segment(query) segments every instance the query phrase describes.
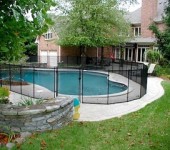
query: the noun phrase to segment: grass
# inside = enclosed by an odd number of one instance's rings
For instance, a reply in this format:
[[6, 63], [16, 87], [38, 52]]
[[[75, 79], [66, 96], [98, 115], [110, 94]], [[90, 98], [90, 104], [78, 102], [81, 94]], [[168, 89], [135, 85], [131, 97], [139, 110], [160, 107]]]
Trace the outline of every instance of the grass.
[[9, 89], [6, 87], [0, 87], [0, 97], [8, 97], [10, 93], [9, 94]]
[[6, 87], [0, 87], [0, 104], [6, 104], [10, 101], [9, 100], [8, 98], [10, 93], [8, 88]]
[[115, 118], [104, 121], [96, 122], [74, 122], [63, 128], [59, 130], [51, 131], [40, 133], [36, 133], [31, 136], [25, 143], [14, 148], [14, 149], [31, 150], [78, 150], [125, 150], [129, 149], [134, 150], [166, 150], [170, 149], [170, 87], [170, 82], [163, 82], [163, 86], [165, 90], [165, 95], [158, 100], [148, 105], [144, 108], [138, 111], [124, 116], [120, 118]]
[[156, 65], [154, 72], [155, 75], [160, 77], [166, 79], [170, 80], [170, 65], [164, 66]]

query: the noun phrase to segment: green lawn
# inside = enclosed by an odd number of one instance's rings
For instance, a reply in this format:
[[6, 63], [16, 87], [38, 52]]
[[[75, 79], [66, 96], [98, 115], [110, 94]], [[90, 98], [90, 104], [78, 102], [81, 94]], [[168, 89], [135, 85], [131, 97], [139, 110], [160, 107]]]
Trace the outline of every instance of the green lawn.
[[30, 138], [22, 145], [18, 145], [17, 149], [19, 148], [25, 150], [41, 150], [45, 149], [50, 150], [108, 150], [125, 150], [129, 149], [140, 150], [156, 149], [163, 150], [170, 150], [170, 82], [163, 82], [163, 86], [165, 90], [165, 95], [158, 100], [148, 105], [144, 108], [134, 113], [129, 114], [120, 118], [115, 118], [104, 121], [96, 122], [74, 122], [67, 126], [59, 130], [52, 131], [36, 134], [35, 134]]

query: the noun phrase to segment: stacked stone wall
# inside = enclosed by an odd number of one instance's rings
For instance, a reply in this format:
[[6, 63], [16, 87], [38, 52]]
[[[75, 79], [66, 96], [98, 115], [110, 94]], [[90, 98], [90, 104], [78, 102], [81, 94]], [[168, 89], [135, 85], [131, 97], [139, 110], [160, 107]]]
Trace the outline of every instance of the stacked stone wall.
[[29, 132], [40, 131], [51, 130], [59, 128], [71, 122], [73, 117], [73, 100], [68, 98], [65, 99], [60, 102], [50, 100], [41, 104], [27, 107], [23, 106], [18, 106], [1, 104], [0, 107], [0, 122], [1, 128], [0, 130], [3, 130], [2, 127], [10, 127], [12, 131], [18, 132], [22, 132], [29, 131]]

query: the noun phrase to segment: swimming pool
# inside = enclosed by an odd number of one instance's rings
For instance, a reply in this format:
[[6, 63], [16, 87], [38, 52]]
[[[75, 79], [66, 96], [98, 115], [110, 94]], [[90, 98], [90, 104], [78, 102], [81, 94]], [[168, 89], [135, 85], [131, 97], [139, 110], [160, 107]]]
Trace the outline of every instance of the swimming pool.
[[[69, 71], [67, 70], [58, 72], [58, 76], [55, 75], [53, 71], [41, 70], [37, 70], [34, 72], [30, 70], [23, 70], [22, 74], [21, 76], [22, 80], [42, 86], [52, 91], [56, 90], [56, 86], [58, 83], [58, 92], [59, 94], [70, 95], [77, 95], [82, 94], [85, 96], [96, 96], [119, 93], [124, 91], [127, 90], [127, 86], [123, 84], [111, 81], [108, 80], [108, 76], [106, 74], [95, 72], [85, 71], [81, 72], [77, 71]], [[19, 74], [15, 74], [15, 80], [19, 80], [20, 76]]]

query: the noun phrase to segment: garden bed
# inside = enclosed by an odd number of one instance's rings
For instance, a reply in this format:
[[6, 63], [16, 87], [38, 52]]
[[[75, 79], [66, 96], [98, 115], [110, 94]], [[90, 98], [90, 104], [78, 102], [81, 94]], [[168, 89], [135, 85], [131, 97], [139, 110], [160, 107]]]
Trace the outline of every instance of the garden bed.
[[16, 134], [11, 136], [11, 135], [6, 134], [2, 133], [0, 133], [0, 145], [5, 145], [9, 142], [11, 142], [20, 137], [20, 134]]
[[5, 85], [12, 85], [17, 86], [24, 85], [28, 85], [30, 84], [24, 81], [22, 81], [10, 80], [12, 81], [8, 80], [0, 80], [0, 84]]

